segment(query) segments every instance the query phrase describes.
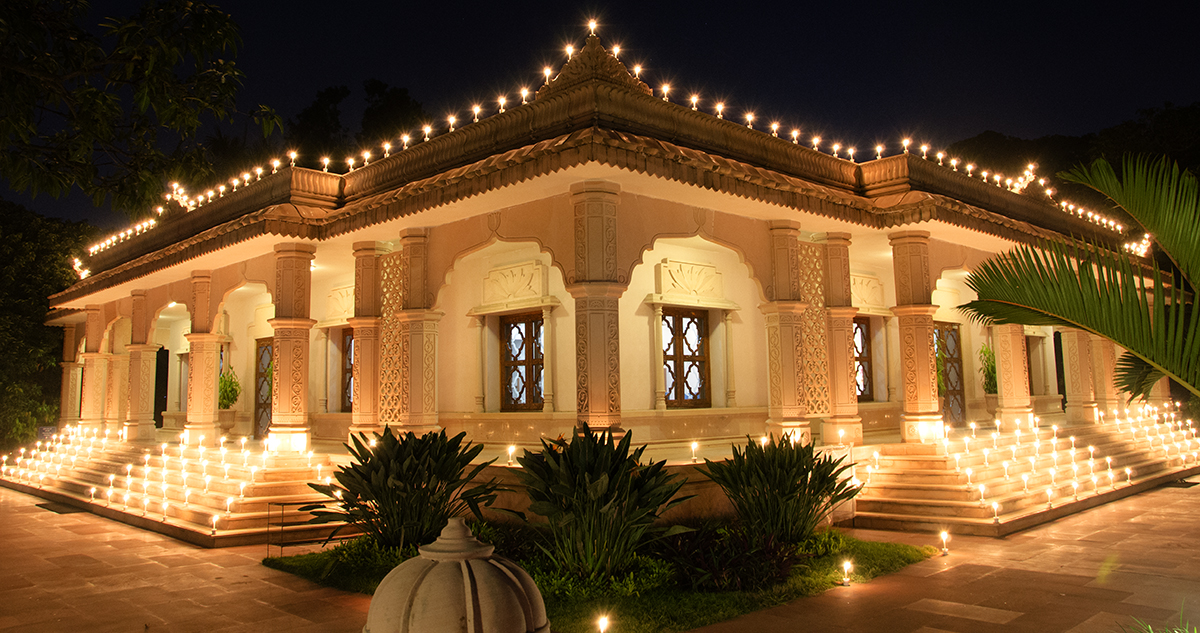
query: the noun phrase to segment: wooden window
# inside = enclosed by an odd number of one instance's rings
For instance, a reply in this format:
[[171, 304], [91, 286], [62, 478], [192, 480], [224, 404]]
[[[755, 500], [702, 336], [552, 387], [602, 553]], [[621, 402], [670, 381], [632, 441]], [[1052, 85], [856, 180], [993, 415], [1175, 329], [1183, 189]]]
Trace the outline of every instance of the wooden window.
[[341, 384], [342, 388], [341, 407], [341, 412], [353, 412], [353, 398], [355, 386], [353, 373], [354, 355], [354, 340], [352, 328], [343, 328], [341, 332], [342, 343]]
[[708, 312], [701, 310], [692, 310], [664, 307], [662, 320], [663, 348], [665, 380], [665, 399], [667, 408], [699, 408], [711, 406], [708, 359]]
[[862, 402], [874, 402], [873, 389], [873, 368], [870, 329], [870, 319], [866, 317], [855, 317], [853, 321], [853, 348], [857, 401]]
[[542, 314], [539, 312], [504, 316], [500, 317], [501, 371], [501, 411], [540, 410], [543, 406], [543, 369], [544, 359]]

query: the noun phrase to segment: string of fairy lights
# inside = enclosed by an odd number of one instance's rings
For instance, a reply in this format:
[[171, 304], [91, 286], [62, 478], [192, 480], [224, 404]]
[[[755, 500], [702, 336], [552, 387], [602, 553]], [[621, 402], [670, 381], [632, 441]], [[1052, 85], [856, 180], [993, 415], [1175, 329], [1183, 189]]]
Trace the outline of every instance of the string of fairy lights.
[[[1028, 164], [1021, 174], [1013, 177], [991, 170], [977, 168], [976, 164], [949, 155], [944, 151], [934, 151], [928, 143], [912, 148], [913, 139], [905, 138], [900, 141], [901, 152], [906, 155], [912, 150], [919, 150], [923, 160], [936, 161], [939, 166], [1017, 194], [1023, 194], [1034, 183], [1041, 187], [1045, 196], [1065, 213], [1117, 234], [1124, 234], [1127, 228], [1116, 220], [1067, 200], [1055, 199], [1056, 192], [1045, 177], [1037, 177], [1035, 164]], [[177, 182], [170, 183], [170, 190], [164, 193], [164, 202], [176, 204], [187, 213], [244, 189], [248, 189], [260, 182], [267, 171], [263, 166], [256, 166], [214, 186], [193, 193]], [[90, 246], [87, 252], [92, 256], [154, 229], [166, 208], [157, 206], [152, 217]], [[427, 142], [438, 133], [431, 123], [425, 123], [416, 134], [400, 134], [398, 148], [391, 139], [381, 143], [382, 158], [389, 158], [394, 150], [402, 152], [421, 142]], [[837, 142], [827, 143], [819, 134], [802, 141], [813, 150], [820, 152], [827, 148], [832, 157], [856, 163], [857, 148]], [[459, 119], [459, 113], [447, 115], [445, 135], [492, 114], [481, 103], [470, 106], [471, 119]], [[510, 103], [508, 94], [497, 95], [494, 114], [502, 114], [510, 107], [529, 105], [531, 90], [527, 85], [517, 89], [520, 101]], [[344, 158], [347, 174], [367, 166], [375, 155], [370, 149]], [[1145, 258], [1150, 248], [1150, 235], [1145, 235], [1140, 242], [1128, 242], [1123, 246], [1126, 251]], [[731, 114], [723, 101], [712, 103], [712, 114], [720, 120]], [[664, 82], [654, 95], [669, 103], [673, 86]], [[761, 130], [779, 139], [782, 125], [777, 121], [772, 121]], [[701, 111], [701, 95], [693, 92], [686, 100], [692, 111]], [[755, 112], [748, 111], [741, 114], [747, 129], [757, 129]], [[792, 144], [801, 145], [802, 139], [801, 128], [791, 128], [783, 142], [789, 137]], [[875, 144], [874, 161], [889, 157], [885, 144]], [[547, 86], [553, 81], [554, 69], [546, 65], [542, 70], [542, 79]], [[319, 159], [322, 172], [328, 172], [335, 162], [330, 156], [324, 156]], [[270, 159], [270, 174], [276, 174], [282, 166], [281, 159]], [[291, 167], [295, 167], [299, 152], [291, 149], [286, 155]], [[644, 69], [639, 63], [632, 67], [633, 76], [641, 81]], [[568, 64], [577, 50], [572, 44], [564, 47]], [[90, 273], [79, 262], [74, 268], [82, 279]], [[620, 46], [614, 45], [607, 50], [619, 61]], [[596, 34], [597, 23], [591, 20], [587, 26], [592, 36]]]

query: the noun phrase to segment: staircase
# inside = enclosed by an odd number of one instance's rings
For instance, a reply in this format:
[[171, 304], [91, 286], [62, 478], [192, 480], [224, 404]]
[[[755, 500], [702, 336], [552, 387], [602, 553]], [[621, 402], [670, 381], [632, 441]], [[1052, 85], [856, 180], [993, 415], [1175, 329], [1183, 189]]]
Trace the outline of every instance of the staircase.
[[325, 538], [333, 530], [332, 525], [307, 525], [310, 514], [299, 510], [304, 503], [324, 501], [325, 497], [309, 489], [308, 483], [333, 474], [327, 456], [244, 453], [237, 443], [227, 443], [225, 453], [211, 447], [202, 451], [197, 446], [165, 445], [75, 437], [68, 440], [57, 440], [9, 454], [0, 473], [0, 485], [85, 509], [93, 513], [205, 547], [224, 547], [268, 542], [275, 543]]
[[[1186, 425], [1172, 426], [1147, 420], [1140, 423], [1124, 421], [1059, 427], [1057, 433], [1045, 422], [1035, 433], [1023, 425], [1020, 439], [1010, 430], [993, 439], [994, 427], [980, 428], [972, 441], [971, 432], [957, 433], [941, 444], [896, 444], [856, 449], [858, 478], [869, 482], [856, 499], [854, 527], [980, 535], [1000, 537], [1200, 472], [1200, 443]], [[1070, 456], [1073, 436], [1076, 454]]]

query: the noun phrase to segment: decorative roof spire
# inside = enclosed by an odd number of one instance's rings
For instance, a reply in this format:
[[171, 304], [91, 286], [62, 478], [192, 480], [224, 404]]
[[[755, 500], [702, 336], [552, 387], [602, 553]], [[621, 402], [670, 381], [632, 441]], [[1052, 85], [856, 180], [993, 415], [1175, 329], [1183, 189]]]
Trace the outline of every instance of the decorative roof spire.
[[634, 77], [633, 73], [611, 53], [605, 50], [597, 36], [590, 35], [582, 49], [573, 54], [557, 75], [537, 91], [534, 99], [540, 99], [566, 90], [577, 85], [591, 81], [603, 81], [633, 91], [653, 95], [652, 89], [645, 83]]

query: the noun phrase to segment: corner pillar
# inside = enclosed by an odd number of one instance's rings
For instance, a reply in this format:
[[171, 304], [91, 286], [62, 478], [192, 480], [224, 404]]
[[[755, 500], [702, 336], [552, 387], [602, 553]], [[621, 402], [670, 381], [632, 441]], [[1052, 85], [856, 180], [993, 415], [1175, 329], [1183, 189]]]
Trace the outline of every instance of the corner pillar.
[[1065, 410], [1067, 423], [1079, 423], [1094, 422], [1096, 418], [1096, 408], [1091, 350], [1091, 335], [1087, 332], [1072, 328], [1061, 328], [1060, 335], [1063, 351], [1063, 364], [1066, 403]]
[[903, 442], [923, 442], [940, 439], [944, 434], [937, 384], [937, 373], [933, 316], [938, 308], [931, 303], [932, 293], [929, 259], [929, 231], [900, 231], [889, 235], [893, 258], [893, 267], [897, 304], [891, 311], [898, 317], [901, 357], [901, 376], [903, 396], [901, 424]]
[[224, 338], [219, 334], [204, 332], [193, 332], [184, 336], [189, 343], [187, 389], [187, 405], [185, 431], [188, 443], [197, 446], [202, 435], [205, 439], [205, 445], [217, 443], [221, 433], [218, 416], [218, 376], [220, 347]]
[[283, 452], [303, 452], [308, 450], [310, 441], [309, 426], [310, 333], [316, 322], [310, 318], [311, 272], [310, 267], [315, 255], [315, 246], [304, 243], [283, 243], [275, 245], [276, 280], [274, 297], [275, 317], [267, 322], [273, 327], [273, 348], [274, 370], [272, 396], [272, 420], [268, 435], [275, 450]]
[[[1090, 338], [1093, 373], [1094, 396], [1098, 410], [1107, 417], [1120, 407], [1121, 400], [1118, 394], [1114, 380], [1116, 357], [1116, 350], [1113, 341], [1102, 336], [1092, 334]], [[1109, 417], [1110, 421], [1115, 418]]]
[[768, 429], [781, 437], [788, 436], [799, 442], [808, 443], [812, 441], [810, 424], [806, 418], [807, 410], [807, 397], [804, 386], [803, 339], [802, 320], [807, 304], [799, 301], [772, 301], [763, 305], [767, 335], [768, 373]]
[[82, 363], [77, 360], [78, 344], [77, 333], [78, 327], [74, 324], [67, 324], [64, 328], [64, 337], [61, 367], [62, 373], [60, 401], [60, 416], [58, 425], [60, 429], [73, 425], [78, 424], [80, 418], [81, 396]]
[[618, 300], [627, 288], [618, 271], [617, 252], [617, 206], [619, 202], [619, 185], [604, 181], [584, 181], [571, 186], [574, 221], [575, 268], [572, 284], [567, 288], [575, 299], [576, 325], [576, 388], [577, 426], [599, 432], [608, 430], [618, 434], [623, 432], [620, 426], [620, 352]]
[[1005, 423], [1027, 420], [1032, 411], [1032, 402], [1029, 390], [1029, 373], [1024, 326], [1018, 324], [992, 325], [992, 333], [995, 344], [998, 400], [996, 416]]
[[103, 316], [99, 305], [89, 305], [86, 309], [85, 351], [82, 355], [82, 381], [81, 404], [79, 423], [83, 429], [101, 430], [104, 420], [108, 373], [107, 355], [100, 352], [104, 328]]
[[353, 387], [351, 424], [348, 432], [351, 437], [359, 433], [370, 434], [382, 431], [379, 421], [379, 391], [381, 315], [382, 300], [379, 257], [387, 252], [378, 242], [368, 241], [354, 243], [355, 270], [354, 317], [347, 321], [353, 331]]
[[829, 372], [830, 416], [822, 425], [822, 442], [831, 445], [833, 439], [840, 438], [851, 444], [863, 444], [863, 432], [861, 419], [858, 413], [857, 375], [854, 350], [854, 319], [859, 309], [852, 307], [849, 255], [850, 233], [830, 232], [824, 237], [827, 276], [826, 293]]

